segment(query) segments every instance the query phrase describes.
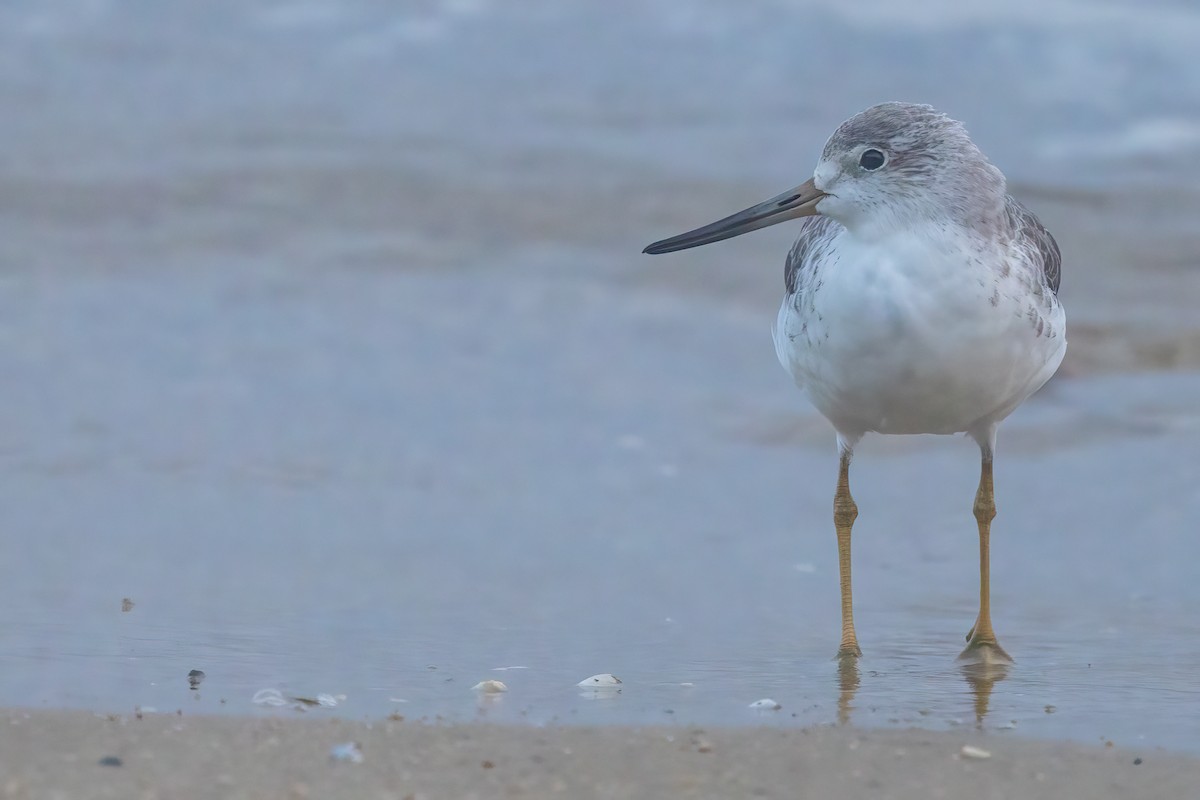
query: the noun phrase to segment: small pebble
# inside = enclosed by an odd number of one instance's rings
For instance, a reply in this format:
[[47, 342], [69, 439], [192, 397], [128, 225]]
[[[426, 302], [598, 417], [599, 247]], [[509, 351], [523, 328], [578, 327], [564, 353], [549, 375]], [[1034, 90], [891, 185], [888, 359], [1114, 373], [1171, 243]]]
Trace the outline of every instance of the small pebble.
[[364, 759], [364, 755], [359, 742], [349, 742], [332, 747], [330, 754], [330, 758], [335, 761], [344, 761], [357, 764], [362, 763]]
[[783, 707], [773, 699], [765, 698], [753, 702], [749, 706], [749, 708], [757, 710], [778, 710]]
[[97, 762], [99, 766], [115, 767], [119, 767], [123, 766], [123, 761], [119, 757], [113, 756], [107, 756], [102, 758]]
[[621, 680], [612, 674], [604, 673], [594, 675], [579, 682], [577, 686], [582, 687], [605, 686], [612, 686], [622, 684]]
[[991, 757], [991, 752], [971, 745], [964, 745], [961, 750], [961, 755], [966, 758], [977, 759], [987, 759]]
[[1134, 759], [1133, 764], [1136, 765], [1140, 765], [1144, 762], [1143, 761], [1141, 757], [1138, 757]]
[[471, 690], [484, 693], [498, 693], [507, 692], [508, 688], [503, 682], [492, 679], [479, 682]]

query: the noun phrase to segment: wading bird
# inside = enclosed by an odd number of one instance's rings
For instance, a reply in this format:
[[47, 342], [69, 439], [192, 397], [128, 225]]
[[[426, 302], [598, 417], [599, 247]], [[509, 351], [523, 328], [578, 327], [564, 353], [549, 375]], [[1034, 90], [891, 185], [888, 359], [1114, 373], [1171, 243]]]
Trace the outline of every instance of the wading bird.
[[923, 105], [889, 102], [872, 107], [846, 120], [828, 140], [811, 179], [779, 196], [708, 225], [649, 245], [645, 253], [660, 254], [712, 243], [794, 218], [804, 220], [784, 266], [786, 292], [773, 333], [777, 357], [809, 399], [835, 427], [840, 461], [834, 503], [834, 522], [838, 541], [842, 632], [838, 657], [855, 660], [861, 653], [853, 623], [851, 577], [851, 528], [859, 512], [850, 492], [849, 469], [854, 448], [865, 434], [970, 434], [981, 450], [981, 474], [974, 504], [980, 547], [979, 612], [961, 657], [988, 664], [1011, 661], [996, 639], [990, 615], [989, 529], [996, 512], [993, 495], [993, 460], [998, 424], [1053, 375], [1065, 354], [1065, 313], [1058, 299], [1061, 259], [1056, 241], [1033, 214], [1007, 193], [1005, 179], [970, 139], [962, 124]]

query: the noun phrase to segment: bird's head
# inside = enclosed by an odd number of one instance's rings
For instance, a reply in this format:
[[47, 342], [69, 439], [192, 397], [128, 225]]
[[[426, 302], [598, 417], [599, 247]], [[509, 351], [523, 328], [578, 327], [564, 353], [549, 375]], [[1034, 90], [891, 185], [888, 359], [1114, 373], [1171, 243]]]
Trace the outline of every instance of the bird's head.
[[810, 180], [767, 201], [703, 227], [649, 245], [644, 252], [655, 254], [685, 249], [723, 240], [794, 218], [819, 214], [832, 218], [854, 232], [866, 236], [914, 225], [924, 220], [947, 218], [969, 225], [997, 213], [1004, 203], [1005, 181], [999, 170], [989, 163], [969, 137], [963, 125], [925, 105], [891, 102], [873, 106], [845, 121], [829, 139]]

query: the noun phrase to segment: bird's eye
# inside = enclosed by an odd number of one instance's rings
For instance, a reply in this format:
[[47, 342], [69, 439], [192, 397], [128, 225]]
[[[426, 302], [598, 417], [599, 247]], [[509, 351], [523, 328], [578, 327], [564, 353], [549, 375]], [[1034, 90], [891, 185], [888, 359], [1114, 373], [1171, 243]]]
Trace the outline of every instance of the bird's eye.
[[883, 153], [877, 149], [872, 148], [864, 151], [860, 157], [859, 163], [862, 168], [869, 171], [875, 171], [884, 165], [886, 159]]

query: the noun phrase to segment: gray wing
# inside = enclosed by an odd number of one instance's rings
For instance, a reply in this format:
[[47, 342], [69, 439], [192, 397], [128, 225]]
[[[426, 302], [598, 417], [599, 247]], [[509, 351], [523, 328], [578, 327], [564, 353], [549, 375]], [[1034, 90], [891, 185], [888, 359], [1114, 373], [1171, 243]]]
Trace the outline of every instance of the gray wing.
[[824, 252], [841, 230], [841, 225], [828, 217], [818, 215], [803, 217], [803, 226], [786, 259], [784, 272], [785, 286], [788, 296], [809, 291], [818, 282], [820, 265]]
[[1006, 199], [1006, 210], [1010, 227], [1014, 236], [1028, 252], [1033, 263], [1040, 266], [1046, 284], [1056, 297], [1059, 289], [1061, 276], [1061, 253], [1054, 238], [1033, 213], [1009, 195]]

